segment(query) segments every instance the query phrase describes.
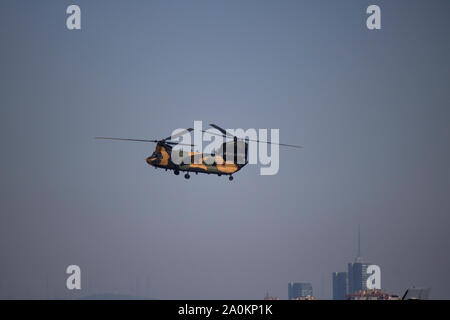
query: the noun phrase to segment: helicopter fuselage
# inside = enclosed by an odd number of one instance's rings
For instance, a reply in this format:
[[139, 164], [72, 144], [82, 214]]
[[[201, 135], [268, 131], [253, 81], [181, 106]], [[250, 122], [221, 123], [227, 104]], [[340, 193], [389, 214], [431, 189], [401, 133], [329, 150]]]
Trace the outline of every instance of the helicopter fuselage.
[[155, 150], [151, 156], [147, 157], [146, 162], [150, 165], [156, 168], [160, 168], [168, 170], [173, 170], [175, 174], [179, 175], [179, 172], [190, 172], [211, 174], [224, 175], [231, 175], [238, 171], [248, 163], [246, 160], [244, 164], [239, 164], [232, 161], [225, 161], [222, 156], [218, 155], [195, 152], [180, 151], [179, 156], [181, 160], [176, 163], [172, 160], [172, 148], [164, 143], [160, 143], [156, 146]]

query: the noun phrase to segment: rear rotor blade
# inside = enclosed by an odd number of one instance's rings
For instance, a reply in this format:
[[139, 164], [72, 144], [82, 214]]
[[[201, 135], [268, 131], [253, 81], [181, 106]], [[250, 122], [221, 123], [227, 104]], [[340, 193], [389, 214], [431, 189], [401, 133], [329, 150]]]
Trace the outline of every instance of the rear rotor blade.
[[[302, 146], [287, 144], [271, 142], [258, 140], [250, 139], [247, 140], [259, 143], [273, 144], [283, 146], [297, 148], [302, 148]], [[218, 136], [221, 136], [225, 138], [233, 137], [235, 137], [231, 135], [227, 136], [223, 134], [218, 134], [211, 132], [203, 130], [202, 131], [202, 132]], [[241, 138], [240, 138], [236, 138], [243, 141], [245, 140]]]
[[233, 138], [228, 136], [227, 136], [223, 134], [219, 134], [205, 130], [202, 130], [203, 133], [207, 133], [212, 135], [219, 136], [226, 138]]
[[253, 140], [249, 139], [249, 141], [254, 141], [260, 143], [273, 144], [281, 146], [291, 147], [296, 148], [300, 148], [298, 149], [302, 148], [302, 146], [287, 144], [271, 142], [257, 140]]
[[229, 133], [224, 129], [214, 124], [210, 124], [210, 126], [218, 130], [224, 135], [230, 137], [235, 137]]
[[[273, 144], [276, 145], [289, 147], [298, 148], [302, 148], [302, 146], [295, 145], [289, 144], [278, 143], [265, 141], [250, 139], [246, 139], [249, 141], [251, 141], [259, 143]], [[242, 138], [241, 140], [243, 140]]]

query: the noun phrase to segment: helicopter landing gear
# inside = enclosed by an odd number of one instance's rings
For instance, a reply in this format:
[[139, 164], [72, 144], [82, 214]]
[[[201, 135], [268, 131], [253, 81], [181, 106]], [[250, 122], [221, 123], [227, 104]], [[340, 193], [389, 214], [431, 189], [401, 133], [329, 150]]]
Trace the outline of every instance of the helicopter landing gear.
[[189, 179], [190, 177], [191, 176], [187, 173], [184, 175], [185, 179]]
[[179, 175], [180, 172], [177, 170], [175, 170], [174, 173], [175, 175]]
[[233, 179], [233, 176], [230, 175], [229, 177], [229, 181], [233, 181], [234, 177]]

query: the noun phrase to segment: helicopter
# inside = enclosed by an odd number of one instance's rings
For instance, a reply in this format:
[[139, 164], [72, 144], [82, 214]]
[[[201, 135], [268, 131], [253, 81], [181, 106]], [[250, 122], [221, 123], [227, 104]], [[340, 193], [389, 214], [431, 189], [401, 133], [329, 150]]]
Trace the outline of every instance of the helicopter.
[[196, 145], [181, 143], [173, 140], [193, 131], [193, 128], [184, 129], [173, 135], [163, 139], [158, 140], [154, 139], [138, 139], [107, 137], [95, 137], [95, 139], [156, 143], [156, 147], [152, 155], [146, 158], [146, 162], [153, 167], [173, 171], [176, 176], [185, 171], [184, 179], [190, 179], [190, 172], [212, 174], [228, 176], [230, 181], [234, 180], [232, 175], [248, 164], [248, 153], [249, 141], [264, 143], [297, 148], [301, 148], [300, 146], [256, 140], [239, 138], [231, 134], [224, 129], [214, 124], [209, 125], [218, 130], [220, 134], [202, 130], [200, 131], [225, 138], [232, 139], [232, 141], [225, 142], [217, 149], [212, 153], [205, 153], [192, 151], [188, 152], [180, 150], [177, 156], [177, 161], [174, 161], [172, 152], [173, 146], [178, 145], [194, 147]]

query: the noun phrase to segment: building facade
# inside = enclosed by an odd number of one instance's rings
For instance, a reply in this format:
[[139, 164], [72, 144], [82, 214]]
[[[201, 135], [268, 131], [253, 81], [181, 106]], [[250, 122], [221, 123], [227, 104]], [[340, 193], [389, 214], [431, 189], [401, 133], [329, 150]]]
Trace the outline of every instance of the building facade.
[[333, 300], [345, 300], [348, 293], [348, 279], [347, 272], [334, 272], [332, 275], [333, 296]]
[[367, 280], [369, 276], [367, 273], [367, 269], [370, 263], [357, 262], [353, 262], [348, 264], [348, 293], [351, 294], [355, 293], [358, 291], [363, 291], [367, 290]]
[[302, 298], [309, 297], [313, 296], [313, 291], [311, 283], [294, 282], [290, 282], [288, 285], [288, 298], [289, 300], [293, 300], [298, 298]]

